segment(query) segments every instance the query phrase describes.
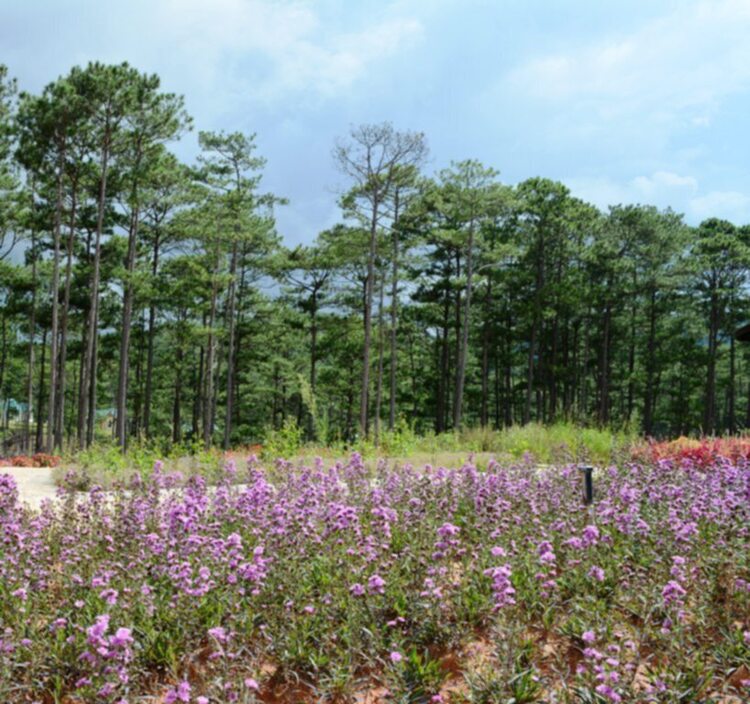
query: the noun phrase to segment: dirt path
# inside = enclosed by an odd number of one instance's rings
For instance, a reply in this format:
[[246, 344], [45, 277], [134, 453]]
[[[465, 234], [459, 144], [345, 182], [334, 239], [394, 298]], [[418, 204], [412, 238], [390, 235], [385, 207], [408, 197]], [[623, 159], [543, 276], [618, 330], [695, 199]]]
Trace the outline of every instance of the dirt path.
[[38, 507], [44, 498], [54, 499], [56, 495], [56, 488], [53, 478], [53, 470], [49, 468], [7, 467], [0, 467], [0, 474], [7, 474], [13, 476], [18, 488], [20, 501], [29, 503], [33, 507]]

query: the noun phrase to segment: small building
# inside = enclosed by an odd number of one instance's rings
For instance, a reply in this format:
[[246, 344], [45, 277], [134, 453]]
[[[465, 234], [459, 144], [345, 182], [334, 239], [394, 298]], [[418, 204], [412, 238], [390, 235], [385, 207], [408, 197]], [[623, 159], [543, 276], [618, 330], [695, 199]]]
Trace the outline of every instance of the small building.
[[0, 399], [0, 426], [5, 427], [21, 423], [26, 424], [27, 418], [30, 423], [34, 423], [33, 408], [32, 408], [29, 416], [29, 408], [28, 403], [20, 402], [12, 398]]

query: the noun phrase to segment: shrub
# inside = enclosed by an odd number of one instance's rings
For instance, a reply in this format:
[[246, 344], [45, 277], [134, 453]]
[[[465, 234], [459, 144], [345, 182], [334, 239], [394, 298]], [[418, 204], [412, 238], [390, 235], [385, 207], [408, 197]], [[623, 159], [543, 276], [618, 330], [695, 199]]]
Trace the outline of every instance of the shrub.
[[61, 458], [55, 455], [44, 453], [37, 453], [32, 457], [33, 467], [47, 467], [51, 468], [56, 467], [60, 464]]
[[638, 445], [633, 450], [633, 456], [636, 460], [652, 462], [666, 461], [671, 462], [679, 466], [685, 465], [707, 469], [711, 467], [721, 458], [734, 462], [750, 460], [750, 438], [742, 437], [712, 438], [688, 438], [684, 436], [671, 441], [653, 442]]

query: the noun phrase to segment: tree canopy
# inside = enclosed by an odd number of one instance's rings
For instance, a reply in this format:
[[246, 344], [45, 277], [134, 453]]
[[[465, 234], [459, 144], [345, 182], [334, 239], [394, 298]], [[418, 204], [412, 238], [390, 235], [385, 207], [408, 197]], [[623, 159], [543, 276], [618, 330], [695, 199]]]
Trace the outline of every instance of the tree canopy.
[[399, 131], [389, 123], [355, 126], [333, 147], [333, 158], [348, 182], [340, 197], [341, 221], [304, 246], [288, 247], [274, 217], [286, 200], [263, 190], [264, 157], [257, 154], [254, 134], [200, 131], [196, 163], [181, 163], [170, 149], [193, 127], [181, 97], [163, 91], [158, 77], [125, 65], [92, 64], [73, 69], [35, 95], [19, 91], [0, 66], [0, 427], [6, 451], [82, 447], [110, 435], [123, 448], [135, 440], [231, 445], [259, 442], [271, 430], [294, 425], [310, 440], [350, 442], [407, 424], [419, 432], [445, 432], [465, 426], [500, 427], [533, 421], [625, 426], [653, 435], [733, 432], [750, 426], [750, 353], [734, 343], [733, 332], [749, 315], [750, 226], [711, 218], [693, 228], [677, 213], [647, 205], [614, 204], [604, 212], [574, 197], [563, 183], [540, 177], [506, 184], [497, 169], [470, 158], [426, 173], [427, 139], [421, 132]]

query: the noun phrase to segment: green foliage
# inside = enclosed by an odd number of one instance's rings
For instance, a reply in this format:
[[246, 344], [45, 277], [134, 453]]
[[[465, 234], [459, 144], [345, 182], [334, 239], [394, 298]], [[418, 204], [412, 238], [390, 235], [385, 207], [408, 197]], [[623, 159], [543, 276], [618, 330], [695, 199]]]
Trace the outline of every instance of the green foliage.
[[399, 662], [392, 665], [394, 679], [393, 692], [395, 696], [395, 701], [401, 704], [428, 704], [433, 696], [438, 693], [447, 674], [441, 666], [439, 660], [432, 658], [427, 650], [421, 652], [413, 647]]
[[[2, 416], [3, 453], [32, 452], [51, 442], [71, 449], [109, 441], [113, 429], [120, 444], [249, 446], [263, 441], [283, 454], [295, 454], [317, 444], [337, 454], [356, 448], [369, 458], [475, 452], [546, 463], [568, 460], [607, 463], [638, 433], [650, 436], [733, 433], [746, 424], [748, 351], [731, 342], [734, 330], [749, 316], [750, 228], [714, 217], [692, 228], [674, 211], [647, 205], [617, 205], [604, 212], [574, 197], [565, 184], [537, 175], [515, 185], [501, 182], [498, 170], [477, 160], [459, 160], [429, 176], [421, 172], [428, 151], [423, 133], [396, 130], [390, 123], [357, 126], [333, 151], [350, 184], [340, 201], [342, 219], [309, 243], [285, 247], [276, 229], [275, 210], [286, 202], [261, 188], [266, 159], [258, 155], [254, 133], [199, 131], [200, 156], [185, 165], [167, 148], [192, 126], [181, 96], [163, 92], [159, 78], [129, 65], [94, 63], [72, 69], [37, 93], [21, 92], [0, 66], [0, 400], [16, 409], [26, 406], [39, 424]], [[100, 410], [113, 408], [114, 428], [100, 426]], [[135, 452], [132, 460], [139, 469], [153, 458]], [[111, 456], [98, 463], [123, 470]], [[294, 417], [300, 433], [283, 426]]]
[[[116, 484], [128, 484], [136, 475], [144, 478], [149, 477], [158, 462], [164, 472], [176, 472], [184, 479], [196, 474], [201, 474], [215, 480], [222, 476], [223, 464], [222, 455], [217, 449], [206, 449], [201, 442], [172, 444], [155, 442], [132, 443], [125, 454], [114, 442], [97, 442], [86, 449], [66, 454], [62, 465], [53, 472], [59, 485], [69, 485], [72, 480], [78, 487], [86, 489], [95, 484], [106, 488]], [[68, 476], [72, 469], [74, 477]]]
[[263, 448], [264, 455], [268, 457], [276, 457], [293, 458], [298, 454], [302, 445], [303, 432], [298, 426], [295, 419], [287, 419], [284, 423], [281, 428], [277, 430], [271, 427], [267, 427], [264, 437]]

